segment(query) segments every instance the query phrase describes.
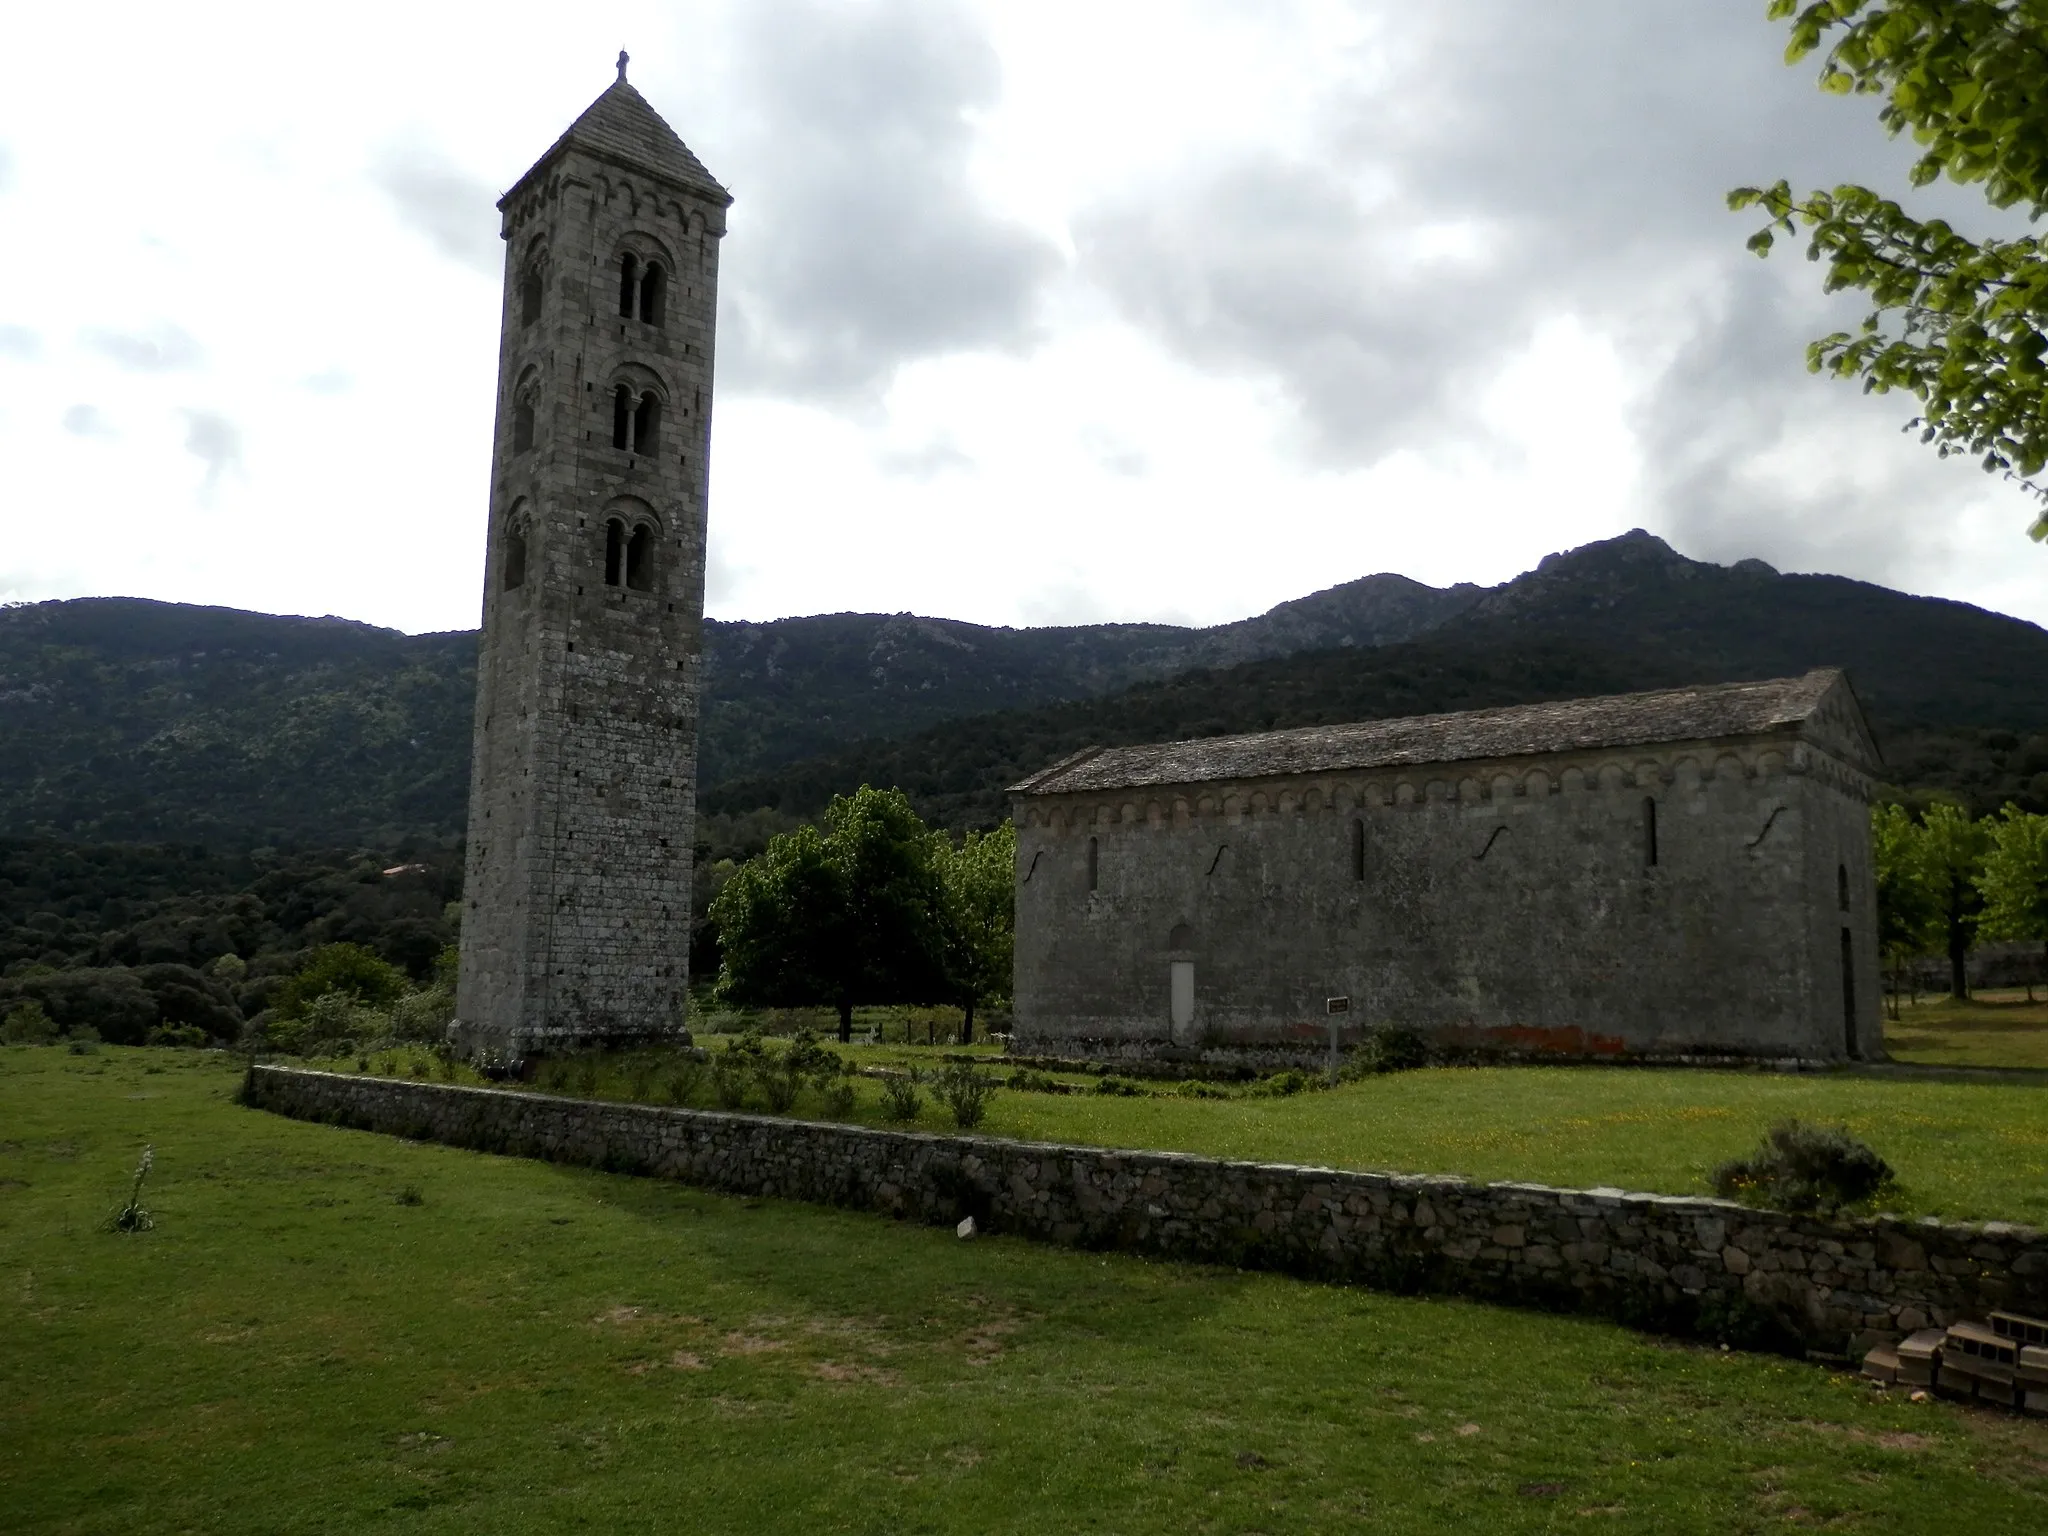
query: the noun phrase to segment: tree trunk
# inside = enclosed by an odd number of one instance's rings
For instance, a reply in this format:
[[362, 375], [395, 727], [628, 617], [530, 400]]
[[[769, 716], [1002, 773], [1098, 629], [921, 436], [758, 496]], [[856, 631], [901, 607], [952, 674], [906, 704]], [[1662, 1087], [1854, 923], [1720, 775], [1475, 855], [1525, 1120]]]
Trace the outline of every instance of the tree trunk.
[[1949, 940], [1949, 956], [1951, 976], [1951, 997], [1957, 1000], [1966, 1000], [1969, 996], [1966, 963], [1968, 950], [1967, 937], [1961, 923], [1951, 924]]
[[841, 1001], [837, 1004], [839, 1019], [839, 1041], [843, 1044], [850, 1044], [852, 1035], [852, 1005], [846, 1001]]
[[962, 1028], [960, 1042], [964, 1046], [972, 1045], [973, 1041], [975, 999], [970, 995], [964, 1003]]

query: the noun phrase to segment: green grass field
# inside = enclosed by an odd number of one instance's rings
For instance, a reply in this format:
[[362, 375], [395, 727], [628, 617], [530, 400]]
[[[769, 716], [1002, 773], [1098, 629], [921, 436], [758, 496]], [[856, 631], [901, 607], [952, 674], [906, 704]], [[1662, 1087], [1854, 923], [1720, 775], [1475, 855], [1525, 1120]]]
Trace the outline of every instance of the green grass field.
[[[985, 1240], [813, 1208], [712, 1196], [653, 1181], [485, 1156], [279, 1119], [233, 1106], [233, 1067], [197, 1052], [0, 1050], [0, 1281], [8, 1306], [0, 1385], [0, 1524], [11, 1532], [561, 1531], [1209, 1532], [1610, 1530], [1731, 1533], [1799, 1527], [2031, 1534], [2048, 1526], [2048, 1422], [1901, 1398], [1815, 1366], [1667, 1344], [1600, 1323]], [[125, 1237], [98, 1231], [145, 1140], [156, 1146], [151, 1233]]]
[[2045, 1000], [2029, 1002], [2024, 990], [1985, 991], [1962, 1003], [1940, 996], [1902, 1005], [1898, 1021], [1886, 1020], [1886, 1047], [1895, 1060], [1930, 1065], [2048, 1069], [2048, 994], [2036, 989]]
[[[1788, 1117], [1844, 1126], [1873, 1145], [1895, 1168], [1900, 1182], [1880, 1203], [1901, 1214], [2048, 1223], [2048, 1084], [1904, 1081], [1832, 1074], [1544, 1067], [1434, 1069], [1381, 1076], [1287, 1097], [1186, 1098], [1172, 1091], [1141, 1097], [1003, 1091], [996, 1096], [979, 1131], [996, 1136], [1175, 1151], [1353, 1169], [1462, 1174], [1481, 1180], [1518, 1179], [1572, 1187], [1611, 1186], [1662, 1193], [1705, 1194], [1713, 1166], [1752, 1149], [1769, 1126]], [[893, 1044], [842, 1048], [861, 1066], [934, 1065], [945, 1053]], [[852, 1119], [884, 1125], [880, 1086], [861, 1078]], [[928, 1094], [916, 1128], [950, 1131], [953, 1120]], [[596, 1091], [628, 1097], [627, 1073], [608, 1066]], [[806, 1090], [793, 1113], [823, 1117], [819, 1096]], [[692, 1103], [709, 1108], [709, 1091], [701, 1084]], [[322, 1064], [352, 1070], [353, 1061]], [[1094, 1079], [1067, 1076], [1078, 1087]]]

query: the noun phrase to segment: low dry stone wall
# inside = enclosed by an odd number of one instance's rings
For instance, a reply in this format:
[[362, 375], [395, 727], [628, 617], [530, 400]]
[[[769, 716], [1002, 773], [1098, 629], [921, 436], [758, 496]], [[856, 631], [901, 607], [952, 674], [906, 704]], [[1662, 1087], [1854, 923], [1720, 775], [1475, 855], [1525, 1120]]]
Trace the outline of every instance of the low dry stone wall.
[[929, 1134], [257, 1066], [244, 1085], [244, 1103], [284, 1115], [494, 1152], [652, 1175], [724, 1192], [813, 1202], [947, 1225], [972, 1215], [980, 1229], [1064, 1244], [1251, 1267], [1404, 1291], [1448, 1293], [1612, 1316], [1627, 1322], [1746, 1345], [1843, 1353], [2001, 1308], [2048, 1315], [2048, 1234], [2000, 1223], [1965, 1225], [1886, 1217], [1831, 1222], [1757, 1211], [1717, 1200], [1236, 1162], [1186, 1155]]

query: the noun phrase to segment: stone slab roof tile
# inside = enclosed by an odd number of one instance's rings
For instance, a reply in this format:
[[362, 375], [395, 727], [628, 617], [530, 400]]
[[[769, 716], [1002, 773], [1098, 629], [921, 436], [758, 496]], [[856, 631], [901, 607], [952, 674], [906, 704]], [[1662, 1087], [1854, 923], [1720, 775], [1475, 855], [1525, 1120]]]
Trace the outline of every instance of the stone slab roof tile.
[[537, 171], [566, 147], [581, 147], [609, 159], [645, 167], [714, 198], [722, 204], [731, 204], [731, 195], [709, 172], [668, 124], [630, 83], [621, 78], [601, 94], [500, 201], [501, 209]]
[[1044, 795], [1321, 772], [1521, 757], [1546, 753], [1732, 738], [1797, 729], [1813, 716], [1833, 689], [1849, 690], [1840, 670], [1826, 667], [1794, 678], [1684, 688], [1490, 709], [1084, 751], [1010, 787], [1010, 793]]

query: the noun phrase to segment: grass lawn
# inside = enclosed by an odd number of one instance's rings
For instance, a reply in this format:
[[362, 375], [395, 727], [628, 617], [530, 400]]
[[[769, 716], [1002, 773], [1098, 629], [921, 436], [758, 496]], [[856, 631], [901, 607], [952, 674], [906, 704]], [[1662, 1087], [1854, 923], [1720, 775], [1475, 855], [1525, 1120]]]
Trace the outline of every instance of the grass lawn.
[[[1902, 1398], [1808, 1365], [1647, 1341], [1605, 1324], [985, 1240], [800, 1206], [710, 1196], [659, 1182], [479, 1155], [284, 1120], [232, 1106], [233, 1069], [196, 1052], [0, 1050], [0, 1282], [9, 1307], [0, 1364], [0, 1503], [9, 1532], [1048, 1531], [1610, 1530], [1727, 1533], [1805, 1526], [2033, 1533], [2048, 1527], [2048, 1423]], [[154, 1232], [126, 1237], [98, 1232], [144, 1140], [155, 1143]]]
[[1902, 1005], [1898, 1021], [1886, 1020], [1886, 1049], [1895, 1060], [1944, 1066], [2048, 1068], [2048, 989], [2036, 988], [2040, 1001], [2029, 1002], [2023, 989], [1981, 992], [1962, 1003], [1938, 996]]

